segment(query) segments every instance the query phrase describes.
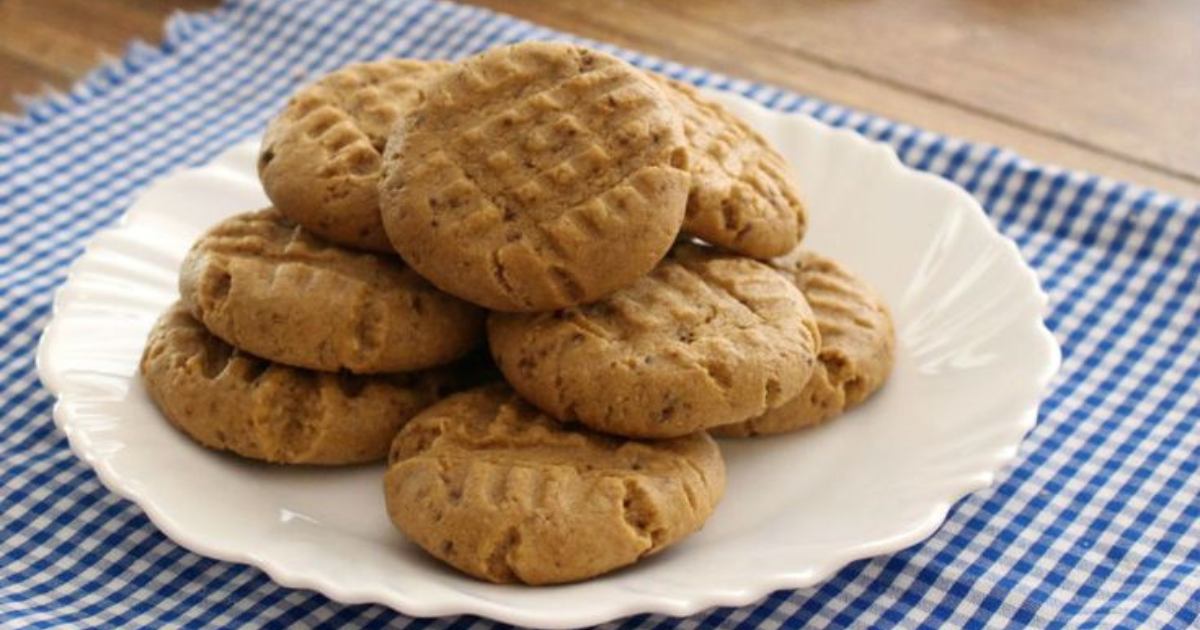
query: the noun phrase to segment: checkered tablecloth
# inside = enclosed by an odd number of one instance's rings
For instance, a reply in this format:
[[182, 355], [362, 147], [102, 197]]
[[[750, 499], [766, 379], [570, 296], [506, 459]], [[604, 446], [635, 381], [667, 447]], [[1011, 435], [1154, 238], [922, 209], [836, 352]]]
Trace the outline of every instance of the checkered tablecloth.
[[[907, 164], [945, 176], [976, 195], [1000, 230], [1017, 242], [1050, 294], [1049, 325], [1063, 346], [1064, 364], [1015, 463], [994, 486], [960, 502], [934, 537], [901, 553], [853, 563], [818, 588], [776, 592], [752, 607], [713, 610], [682, 621], [642, 615], [618, 623], [633, 626], [733, 625], [742, 622], [795, 626], [962, 626], [1188, 627], [1200, 616], [1200, 262], [1200, 205], [1129, 185], [1032, 163], [1002, 149], [959, 141], [807, 98], [622, 51], [631, 62], [743, 94], [776, 109], [803, 113], [891, 144]], [[156, 530], [137, 507], [105, 490], [89, 468], [73, 456], [51, 420], [52, 398], [35, 378], [34, 350], [56, 286], [90, 234], [116, 220], [150, 182], [173, 170], [204, 163], [230, 144], [257, 133], [290, 92], [308, 76], [357, 60], [383, 56], [458, 57], [505, 42], [563, 35], [487, 11], [421, 0], [409, 2], [279, 0], [231, 3], [212, 14], [177, 16], [162, 46], [133, 45], [124, 58], [97, 71], [70, 93], [31, 103], [24, 115], [0, 122], [0, 627], [241, 626], [400, 626], [414, 621], [378, 605], [345, 606], [312, 592], [279, 587], [254, 568], [206, 559], [176, 546]], [[489, 623], [467, 618], [414, 622], [439, 626]]]

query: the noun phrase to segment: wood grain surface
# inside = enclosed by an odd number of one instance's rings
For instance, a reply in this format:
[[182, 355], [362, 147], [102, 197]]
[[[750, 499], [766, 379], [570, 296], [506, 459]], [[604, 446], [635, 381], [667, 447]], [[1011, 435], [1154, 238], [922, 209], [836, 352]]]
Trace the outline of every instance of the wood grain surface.
[[[1034, 160], [1062, 164], [1200, 199], [1200, 3], [1189, 0], [1124, 1], [1120, 0], [652, 0], [474, 0], [477, 4], [561, 29], [752, 80], [773, 84], [943, 133], [1011, 148]], [[163, 22], [174, 10], [209, 10], [217, 0], [0, 0], [0, 111], [19, 112], [21, 98], [66, 87], [106, 57], [118, 57], [131, 39], [160, 40]]]

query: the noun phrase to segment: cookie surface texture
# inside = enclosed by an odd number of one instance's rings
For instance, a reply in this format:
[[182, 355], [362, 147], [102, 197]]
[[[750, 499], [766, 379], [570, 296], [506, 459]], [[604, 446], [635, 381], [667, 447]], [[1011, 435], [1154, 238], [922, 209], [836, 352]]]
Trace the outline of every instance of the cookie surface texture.
[[746, 258], [718, 255], [709, 248], [680, 246], [649, 275], [599, 302], [552, 313], [526, 314], [492, 313], [488, 320], [489, 347], [507, 380], [526, 398], [559, 420], [576, 420], [596, 430], [631, 437], [656, 438], [675, 436], [756, 416], [796, 395], [811, 373], [819, 341], [815, 322], [804, 298], [790, 281], [763, 263]]
[[688, 163], [692, 178], [683, 230], [727, 250], [761, 259], [779, 256], [791, 251], [805, 234], [807, 222], [805, 210], [796, 190], [785, 159], [759, 134], [723, 106], [702, 95], [693, 86], [652, 74], [669, 95], [673, 104], [683, 117], [688, 147]]
[[669, 249], [682, 224], [689, 180], [681, 119], [657, 85], [639, 71], [612, 56], [568, 44], [529, 42], [488, 51], [458, 64], [429, 84], [424, 101], [397, 126], [388, 146], [381, 199], [383, 221], [393, 245], [406, 261], [443, 290], [491, 309], [509, 311], [549, 310], [594, 300], [645, 275]]
[[321, 236], [348, 247], [386, 252], [392, 251], [379, 217], [378, 188], [383, 150], [395, 120], [421, 100], [420, 87], [427, 79], [450, 66], [446, 62], [393, 59], [347, 65], [301, 89], [269, 125], [259, 154], [258, 169], [265, 191], [274, 204], [293, 220]]
[[381, 376], [358, 376], [316, 372], [274, 364], [235, 349], [211, 334], [178, 303], [162, 316], [150, 335], [139, 368], [150, 396], [172, 424], [203, 446], [273, 463], [337, 465], [375, 461], [385, 458], [391, 438], [416, 413], [436, 401], [456, 383], [448, 370]]
[[713, 438], [702, 432], [679, 438], [649, 442], [630, 441], [565, 426], [543, 415], [501, 384], [456, 394], [418, 416], [395, 438], [384, 483], [388, 512], [398, 529], [432, 555], [476, 578], [502, 583], [553, 584], [580, 580], [629, 565], [674, 543], [700, 528], [724, 493], [725, 466]]
[[289, 365], [327, 371], [348, 370], [359, 374], [415, 370], [445, 364], [463, 355], [482, 340], [483, 316], [481, 309], [439, 291], [394, 256], [387, 256], [337, 247], [315, 237], [273, 209], [232, 216], [210, 230], [194, 244], [184, 262], [180, 277], [180, 292], [191, 313], [220, 338], [237, 347], [267, 359]]
[[894, 330], [890, 314], [880, 297], [864, 282], [833, 260], [811, 252], [799, 251], [772, 262], [803, 291], [813, 310], [821, 335], [821, 346], [813, 375], [797, 397], [758, 417], [736, 424], [714, 428], [712, 433], [723, 436], [747, 436], [773, 434], [800, 429], [822, 423], [861, 403], [884, 384], [894, 362]]

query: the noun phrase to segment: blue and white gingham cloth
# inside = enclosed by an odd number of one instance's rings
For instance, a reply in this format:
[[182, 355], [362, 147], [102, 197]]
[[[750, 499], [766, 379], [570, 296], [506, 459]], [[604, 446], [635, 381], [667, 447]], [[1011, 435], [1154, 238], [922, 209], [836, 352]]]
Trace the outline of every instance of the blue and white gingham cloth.
[[[960, 502], [934, 537], [900, 553], [853, 563], [820, 587], [775, 593], [754, 606], [714, 610], [681, 621], [642, 615], [618, 623], [631, 626], [731, 626], [742, 622], [790, 626], [1059, 626], [1121, 628], [1194, 626], [1200, 613], [1200, 221], [1200, 205], [1113, 181], [1034, 164], [1002, 149], [954, 140], [796, 95], [629, 53], [620, 53], [640, 65], [743, 94], [779, 110], [801, 112], [891, 144], [907, 164], [948, 177], [977, 196], [998, 228], [1017, 242], [1050, 295], [1049, 325], [1063, 346], [1064, 364], [1015, 463], [994, 486]], [[30, 104], [24, 116], [0, 120], [0, 627], [319, 626], [399, 626], [414, 621], [379, 605], [345, 606], [312, 592], [279, 587], [254, 568], [206, 559], [174, 544], [157, 531], [137, 507], [107, 491], [88, 467], [73, 456], [51, 420], [52, 398], [35, 377], [34, 348], [50, 310], [51, 294], [91, 233], [113, 222], [152, 181], [173, 170], [203, 164], [228, 145], [259, 132], [270, 115], [305, 78], [355, 60], [384, 56], [459, 57], [505, 42], [562, 35], [488, 11], [432, 2], [275, 1], [231, 3], [212, 14], [176, 16], [161, 47], [132, 45], [124, 59], [97, 71], [72, 92]], [[489, 622], [467, 618], [415, 621], [415, 625], [460, 626]]]

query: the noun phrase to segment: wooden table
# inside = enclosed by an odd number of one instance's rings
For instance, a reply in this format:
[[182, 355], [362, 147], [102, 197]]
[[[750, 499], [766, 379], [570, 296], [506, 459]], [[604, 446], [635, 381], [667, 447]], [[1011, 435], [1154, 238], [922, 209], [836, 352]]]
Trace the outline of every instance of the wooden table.
[[[753, 80], [767, 82], [940, 132], [1012, 148], [1035, 160], [1058, 163], [1200, 199], [1200, 1], [1170, 0], [1142, 3], [1119, 0], [745, 0], [740, 2], [711, 0], [477, 0], [479, 4], [565, 30]], [[0, 0], [0, 111], [19, 111], [19, 96], [65, 88], [104, 57], [119, 55], [130, 38], [159, 39], [163, 20], [174, 10], [205, 10], [217, 5], [216, 0]]]

